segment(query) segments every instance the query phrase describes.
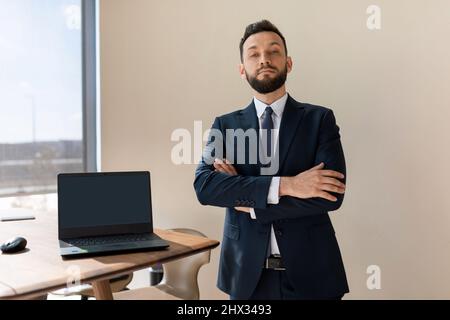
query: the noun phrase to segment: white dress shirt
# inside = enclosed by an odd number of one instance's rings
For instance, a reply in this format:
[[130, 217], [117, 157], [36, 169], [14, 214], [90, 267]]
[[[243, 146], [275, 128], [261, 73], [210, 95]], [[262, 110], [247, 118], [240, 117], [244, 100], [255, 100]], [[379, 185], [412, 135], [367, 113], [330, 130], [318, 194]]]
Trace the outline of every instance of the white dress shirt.
[[[271, 104], [270, 106], [273, 110], [272, 116], [274, 133], [273, 137], [274, 139], [274, 150], [277, 150], [278, 141], [278, 137], [281, 121], [285, 106], [288, 96], [287, 92], [285, 95]], [[280, 177], [273, 177], [270, 186], [267, 198], [267, 204], [279, 204], [279, 191]], [[280, 254], [280, 253], [273, 227], [271, 224], [270, 243], [268, 250], [268, 255], [273, 254]], [[268, 105], [259, 100], [254, 97], [254, 102], [259, 122], [259, 127], [262, 128], [262, 116], [265, 110]], [[250, 210], [250, 215], [252, 219], [256, 219], [255, 211], [252, 207]], [[262, 136], [262, 130], [260, 130], [260, 139]]]

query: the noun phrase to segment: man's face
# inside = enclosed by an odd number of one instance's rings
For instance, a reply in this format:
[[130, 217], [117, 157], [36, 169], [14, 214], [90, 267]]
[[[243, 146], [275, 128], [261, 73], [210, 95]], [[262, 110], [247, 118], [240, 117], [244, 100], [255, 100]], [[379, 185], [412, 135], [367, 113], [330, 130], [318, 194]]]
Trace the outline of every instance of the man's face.
[[286, 56], [284, 45], [280, 36], [273, 32], [261, 32], [251, 35], [245, 42], [243, 46], [243, 61], [240, 67], [240, 73], [242, 78], [247, 80], [253, 89], [262, 94], [273, 92], [283, 86], [286, 80], [287, 74], [292, 70], [292, 62], [291, 58]]

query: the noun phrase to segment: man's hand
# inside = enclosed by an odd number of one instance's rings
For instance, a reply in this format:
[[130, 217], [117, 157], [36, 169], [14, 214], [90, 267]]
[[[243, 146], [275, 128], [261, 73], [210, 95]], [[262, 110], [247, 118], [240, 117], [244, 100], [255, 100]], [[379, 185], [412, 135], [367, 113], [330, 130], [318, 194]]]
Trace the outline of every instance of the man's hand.
[[214, 165], [215, 171], [216, 171], [232, 175], [237, 175], [237, 172], [233, 165], [227, 160], [226, 159], [223, 161], [220, 159], [215, 158]]
[[326, 199], [334, 202], [338, 199], [328, 192], [333, 192], [343, 194], [345, 191], [345, 185], [336, 178], [344, 179], [344, 175], [336, 171], [330, 170], [323, 170], [324, 164], [323, 162], [318, 165], [293, 177], [281, 177], [280, 181], [279, 196], [291, 196], [303, 199], [318, 197]]
[[[232, 175], [237, 175], [237, 172], [233, 165], [227, 160], [223, 161], [219, 159], [215, 159], [214, 165], [215, 171], [224, 173]], [[235, 207], [235, 211], [236, 210], [241, 212], [250, 213], [250, 208], [246, 207]]]

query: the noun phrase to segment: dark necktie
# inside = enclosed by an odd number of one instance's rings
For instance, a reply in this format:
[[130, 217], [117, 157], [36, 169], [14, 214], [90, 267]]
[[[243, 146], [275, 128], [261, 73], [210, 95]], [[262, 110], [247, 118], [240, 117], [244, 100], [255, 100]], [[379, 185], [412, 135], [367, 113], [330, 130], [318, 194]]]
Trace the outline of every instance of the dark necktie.
[[[273, 147], [272, 144], [272, 134], [271, 134], [274, 127], [272, 117], [273, 109], [269, 106], [267, 106], [262, 116], [262, 129], [268, 130], [266, 131], [267, 137], [267, 143], [265, 147], [266, 148], [267, 156], [271, 157]], [[264, 130], [263, 133], [264, 135]]]

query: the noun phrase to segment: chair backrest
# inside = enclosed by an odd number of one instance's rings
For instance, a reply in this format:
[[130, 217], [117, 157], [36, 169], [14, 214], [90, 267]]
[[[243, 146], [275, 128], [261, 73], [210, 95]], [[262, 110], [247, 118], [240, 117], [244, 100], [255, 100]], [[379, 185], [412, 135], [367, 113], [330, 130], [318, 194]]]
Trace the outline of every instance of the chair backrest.
[[[198, 283], [198, 272], [202, 266], [210, 262], [211, 249], [210, 250], [187, 257], [163, 264], [163, 278], [159, 284], [154, 287], [183, 299], [196, 300], [200, 298]], [[170, 230], [177, 232], [204, 237], [206, 236], [198, 231], [192, 229], [180, 228]]]

